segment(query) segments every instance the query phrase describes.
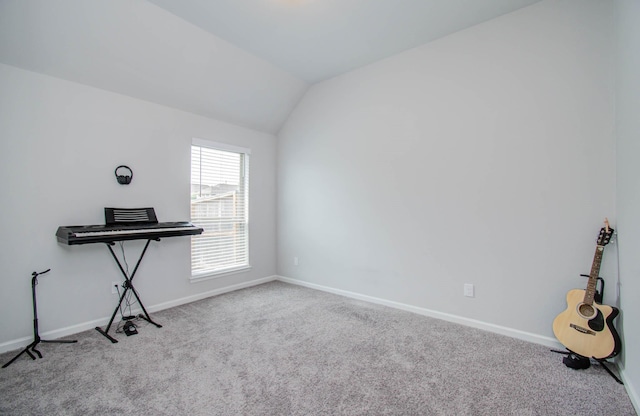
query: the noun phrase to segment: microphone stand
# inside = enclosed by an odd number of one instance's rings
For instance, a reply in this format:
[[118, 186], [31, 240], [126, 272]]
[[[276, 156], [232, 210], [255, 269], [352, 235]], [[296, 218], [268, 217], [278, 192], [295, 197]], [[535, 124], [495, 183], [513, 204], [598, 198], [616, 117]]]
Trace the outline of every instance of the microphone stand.
[[34, 271], [32, 274], [32, 289], [33, 311], [33, 315], [34, 341], [26, 347], [12, 359], [1, 367], [3, 368], [7, 367], [23, 354], [25, 353], [30, 356], [33, 361], [37, 358], [30, 352], [32, 351], [36, 353], [39, 358], [42, 358], [42, 354], [35, 348], [40, 342], [45, 343], [77, 343], [77, 340], [44, 340], [40, 338], [38, 328], [37, 308], [36, 297], [36, 291], [35, 287], [37, 284], [37, 277], [50, 271], [50, 268], [40, 273]]

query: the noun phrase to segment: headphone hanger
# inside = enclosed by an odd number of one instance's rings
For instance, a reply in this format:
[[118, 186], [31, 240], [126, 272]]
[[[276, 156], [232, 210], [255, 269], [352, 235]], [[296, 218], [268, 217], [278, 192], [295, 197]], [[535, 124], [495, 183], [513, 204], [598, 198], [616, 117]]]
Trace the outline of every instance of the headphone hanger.
[[[125, 165], [120, 165], [115, 169], [114, 173], [119, 184], [126, 185], [130, 184], [133, 177], [133, 173], [132, 169]], [[118, 174], [118, 169], [128, 170], [129, 174]]]

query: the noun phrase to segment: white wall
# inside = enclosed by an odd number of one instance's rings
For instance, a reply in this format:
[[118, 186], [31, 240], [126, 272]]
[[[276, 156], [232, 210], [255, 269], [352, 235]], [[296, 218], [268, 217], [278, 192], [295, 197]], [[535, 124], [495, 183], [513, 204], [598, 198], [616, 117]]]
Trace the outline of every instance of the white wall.
[[617, 55], [616, 94], [617, 160], [617, 199], [620, 249], [621, 315], [621, 328], [626, 348], [622, 352], [622, 359], [620, 363], [628, 390], [636, 407], [640, 412], [640, 356], [637, 351], [640, 344], [640, 326], [637, 321], [640, 316], [640, 305], [637, 300], [640, 289], [640, 221], [638, 217], [640, 210], [640, 170], [638, 161], [640, 160], [640, 119], [638, 115], [640, 111], [640, 60], [640, 28], [637, 23], [640, 12], [640, 2], [633, 0], [616, 0]]
[[[110, 291], [111, 282], [121, 277], [106, 247], [101, 244], [70, 247], [56, 243], [55, 233], [59, 225], [104, 224], [103, 207], [155, 207], [159, 221], [189, 220], [190, 147], [192, 136], [251, 148], [250, 246], [252, 270], [198, 283], [190, 283], [190, 241], [189, 237], [169, 238], [151, 244], [134, 281], [146, 306], [151, 308], [231, 285], [271, 276], [275, 273], [275, 137], [269, 134], [261, 133], [139, 100], [0, 64], [0, 187], [1, 202], [0, 227], [4, 235], [0, 240], [1, 288], [0, 295], [0, 349], [17, 348], [15, 340], [31, 337], [32, 329], [30, 273], [48, 268], [53, 270], [39, 280], [38, 295], [41, 334], [109, 317], [118, 300]], [[117, 185], [113, 172], [119, 164], [129, 165], [135, 172], [130, 186]], [[125, 243], [131, 271], [143, 244], [138, 241]]]
[[[615, 175], [612, 54], [613, 4], [595, 0], [567, 0], [543, 2], [311, 87], [278, 136], [278, 274], [298, 280], [476, 320], [552, 339], [551, 322], [564, 308], [567, 290], [587, 284], [578, 274], [589, 273], [598, 232], [606, 216], [615, 227]], [[601, 274], [610, 280], [605, 303], [616, 304], [616, 245], [607, 248]], [[463, 298], [463, 283], [475, 284], [476, 298]]]

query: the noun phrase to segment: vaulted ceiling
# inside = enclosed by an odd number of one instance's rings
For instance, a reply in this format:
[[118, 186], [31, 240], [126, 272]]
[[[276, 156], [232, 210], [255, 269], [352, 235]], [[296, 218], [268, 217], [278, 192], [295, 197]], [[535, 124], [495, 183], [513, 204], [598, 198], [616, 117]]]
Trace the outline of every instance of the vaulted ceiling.
[[534, 3], [539, 0], [180, 0], [0, 0], [0, 62], [6, 64], [111, 91], [262, 131], [276, 133], [310, 84], [329, 78]]
[[153, 3], [223, 39], [283, 69], [299, 78], [311, 83], [317, 82], [384, 58], [537, 2], [538, 0], [215, 0], [148, 0]]

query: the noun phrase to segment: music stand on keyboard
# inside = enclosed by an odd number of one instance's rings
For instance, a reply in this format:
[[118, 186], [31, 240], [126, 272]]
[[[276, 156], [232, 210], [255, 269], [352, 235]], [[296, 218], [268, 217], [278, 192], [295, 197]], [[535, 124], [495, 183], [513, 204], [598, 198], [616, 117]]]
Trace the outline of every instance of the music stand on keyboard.
[[36, 290], [35, 287], [37, 284], [37, 276], [50, 272], [50, 268], [46, 270], [38, 273], [34, 271], [32, 274], [32, 290], [33, 312], [34, 320], [33, 318], [34, 341], [26, 347], [11, 360], [2, 366], [2, 368], [6, 368], [16, 360], [23, 354], [25, 353], [30, 356], [32, 360], [36, 360], [36, 357], [30, 352], [32, 351], [36, 353], [40, 359], [42, 355], [35, 347], [40, 343], [77, 343], [77, 340], [44, 340], [40, 338], [39, 334], [37, 312]]

